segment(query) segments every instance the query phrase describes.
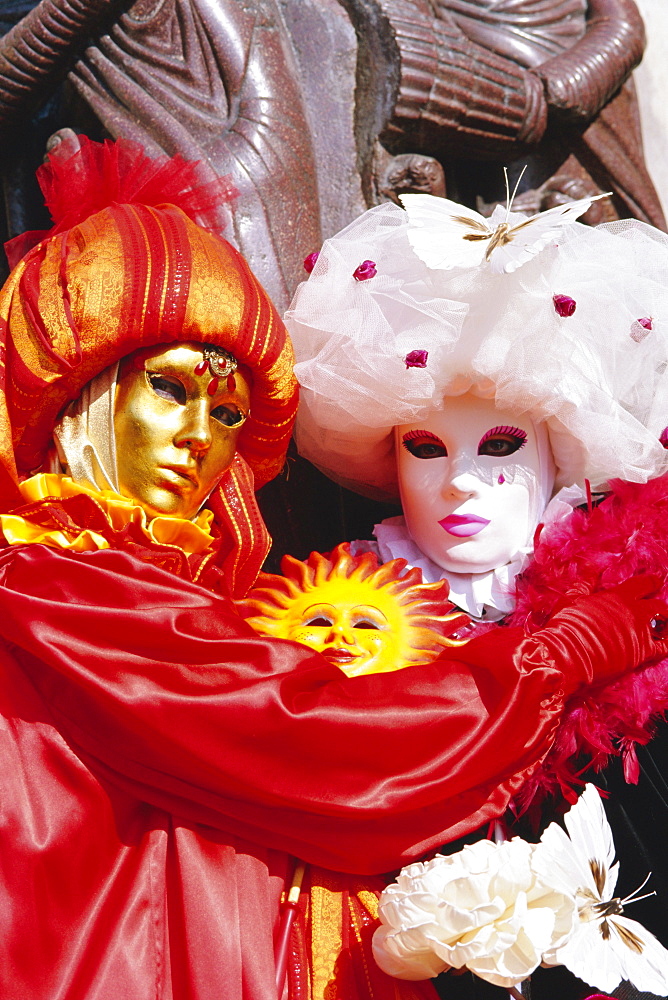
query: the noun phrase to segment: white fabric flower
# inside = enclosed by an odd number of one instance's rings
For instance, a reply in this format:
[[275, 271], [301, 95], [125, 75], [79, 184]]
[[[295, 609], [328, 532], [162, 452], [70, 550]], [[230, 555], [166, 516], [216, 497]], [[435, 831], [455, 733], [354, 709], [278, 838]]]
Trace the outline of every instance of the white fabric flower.
[[499, 845], [485, 839], [449, 857], [438, 856], [431, 861], [408, 866], [382, 894], [379, 905], [380, 927], [375, 933], [373, 943], [376, 960], [383, 970], [398, 978], [416, 980], [429, 978], [448, 968], [467, 968], [490, 983], [504, 987], [516, 985], [529, 975], [541, 961], [542, 952], [559, 946], [572, 931], [576, 914], [574, 898], [550, 888], [532, 869], [533, 846], [517, 838]]

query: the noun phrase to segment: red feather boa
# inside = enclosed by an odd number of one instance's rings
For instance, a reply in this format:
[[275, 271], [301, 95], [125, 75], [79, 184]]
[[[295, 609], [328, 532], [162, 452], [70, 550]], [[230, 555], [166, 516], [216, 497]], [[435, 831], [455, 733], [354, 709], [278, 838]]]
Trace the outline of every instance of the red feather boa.
[[[610, 494], [593, 511], [577, 510], [569, 518], [543, 530], [532, 563], [518, 582], [518, 603], [509, 623], [532, 631], [541, 626], [569, 597], [605, 590], [639, 573], [656, 573], [663, 581], [661, 596], [668, 597], [668, 475], [644, 484], [612, 482]], [[647, 744], [654, 734], [656, 723], [668, 708], [668, 658], [644, 666], [614, 682], [591, 687], [569, 699], [550, 754], [522, 790], [514, 805], [520, 814], [537, 805], [547, 795], [561, 794], [570, 802], [576, 800], [576, 788], [584, 784], [580, 776], [589, 765], [600, 771], [612, 757], [622, 755], [626, 782], [637, 783], [640, 772], [635, 746]]]

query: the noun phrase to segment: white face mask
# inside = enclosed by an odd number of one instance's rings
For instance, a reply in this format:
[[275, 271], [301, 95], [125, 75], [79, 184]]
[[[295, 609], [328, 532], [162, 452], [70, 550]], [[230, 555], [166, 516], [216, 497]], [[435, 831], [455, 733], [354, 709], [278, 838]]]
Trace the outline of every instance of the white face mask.
[[469, 394], [446, 398], [443, 410], [433, 411], [426, 419], [396, 428], [396, 441], [399, 487], [408, 531], [418, 546], [430, 559], [449, 572], [474, 574], [487, 572], [505, 565], [530, 541], [553, 488], [554, 466], [544, 425], [535, 425], [526, 415], [520, 418], [508, 411], [498, 410], [493, 401]]

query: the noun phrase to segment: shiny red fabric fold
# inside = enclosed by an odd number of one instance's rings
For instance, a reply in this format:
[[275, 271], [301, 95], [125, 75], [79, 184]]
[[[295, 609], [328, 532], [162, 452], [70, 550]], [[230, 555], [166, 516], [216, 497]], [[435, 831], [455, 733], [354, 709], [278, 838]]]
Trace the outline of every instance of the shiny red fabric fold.
[[148, 800], [196, 821], [282, 848], [308, 861], [344, 871], [376, 872], [389, 870], [447, 840], [467, 832], [502, 810], [512, 789], [546, 751], [564, 695], [591, 679], [600, 663], [620, 672], [628, 661], [629, 614], [620, 603], [610, 611], [599, 596], [587, 601], [587, 645], [579, 638], [576, 610], [539, 635], [523, 639], [516, 629], [498, 629], [444, 654], [433, 663], [391, 674], [348, 679], [319, 656], [295, 644], [258, 636], [238, 618], [230, 603], [121, 552], [106, 550], [73, 556], [34, 545], [4, 552], [0, 561], [3, 633], [20, 665], [48, 706], [59, 728], [99, 774]]
[[33, 1000], [114, 1000], [119, 997], [175, 1000], [276, 1000], [272, 941], [286, 866], [285, 851], [327, 868], [366, 873], [390, 870], [501, 813], [514, 791], [548, 749], [565, 694], [595, 676], [601, 656], [611, 672], [624, 668], [631, 650], [645, 659], [653, 646], [639, 611], [613, 593], [597, 595], [538, 635], [525, 639], [516, 630], [500, 628], [424, 667], [351, 679], [302, 646], [258, 637], [238, 618], [230, 602], [120, 551], [105, 550], [74, 555], [33, 544], [5, 549], [0, 555], [0, 687], [2, 795], [0, 806], [0, 870], [2, 882], [0, 996]]

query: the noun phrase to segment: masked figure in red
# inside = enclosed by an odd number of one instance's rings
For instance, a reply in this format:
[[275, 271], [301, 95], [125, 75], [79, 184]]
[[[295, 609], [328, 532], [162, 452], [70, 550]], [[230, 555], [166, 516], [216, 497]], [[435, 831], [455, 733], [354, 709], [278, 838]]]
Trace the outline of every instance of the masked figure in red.
[[[0, 297], [2, 356], [0, 423], [2, 549], [0, 553], [3, 790], [0, 829], [2, 883], [0, 995], [25, 1000], [105, 1000], [146, 997], [185, 1000], [270, 1000], [278, 997], [273, 949], [282, 892], [296, 857], [329, 870], [371, 876], [397, 867], [497, 816], [548, 750], [566, 696], [593, 679], [617, 675], [666, 650], [649, 623], [664, 604], [646, 596], [656, 584], [651, 578], [569, 605], [531, 638], [511, 627], [445, 651], [431, 663], [387, 674], [349, 678], [320, 655], [287, 640], [259, 637], [237, 614], [232, 601], [252, 585], [269, 545], [252, 492], [281, 468], [297, 405], [290, 341], [268, 298], [234, 248], [191, 221], [221, 192], [192, 192], [184, 162], [150, 161], [133, 147], [84, 145], [70, 160], [48, 164], [41, 177], [57, 225], [18, 260]], [[432, 986], [397, 985], [379, 972], [356, 981], [352, 958], [337, 985], [344, 996], [429, 996]], [[291, 995], [312, 996], [309, 972], [292, 969]], [[362, 946], [370, 919], [360, 915], [349, 951]]]

